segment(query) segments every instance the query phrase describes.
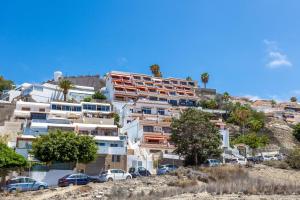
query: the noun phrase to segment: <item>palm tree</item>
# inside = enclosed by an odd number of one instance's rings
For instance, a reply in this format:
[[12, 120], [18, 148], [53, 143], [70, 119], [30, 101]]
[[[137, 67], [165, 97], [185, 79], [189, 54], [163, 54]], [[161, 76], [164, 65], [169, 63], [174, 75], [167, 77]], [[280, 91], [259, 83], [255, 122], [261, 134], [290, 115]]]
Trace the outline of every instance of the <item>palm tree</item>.
[[70, 80], [64, 79], [59, 82], [59, 86], [62, 90], [64, 95], [64, 101], [68, 100], [67, 99], [67, 95], [69, 90], [73, 87], [73, 84]]
[[189, 75], [188, 77], [186, 77], [187, 82], [188, 81], [192, 81], [192, 79]]
[[154, 64], [150, 66], [150, 69], [153, 75], [153, 76], [158, 77], [162, 77], [162, 73], [160, 71], [160, 66], [158, 64]]
[[274, 106], [278, 103], [274, 100], [271, 100], [271, 103], [272, 107], [276, 107]]
[[297, 102], [297, 98], [293, 96], [293, 97], [290, 98], [290, 101], [293, 102]]
[[230, 96], [228, 92], [224, 92], [222, 98], [224, 102], [228, 102], [230, 98]]
[[208, 83], [209, 79], [209, 74], [205, 72], [206, 73], [201, 74], [201, 80], [204, 85], [204, 88], [206, 88], [206, 84]]

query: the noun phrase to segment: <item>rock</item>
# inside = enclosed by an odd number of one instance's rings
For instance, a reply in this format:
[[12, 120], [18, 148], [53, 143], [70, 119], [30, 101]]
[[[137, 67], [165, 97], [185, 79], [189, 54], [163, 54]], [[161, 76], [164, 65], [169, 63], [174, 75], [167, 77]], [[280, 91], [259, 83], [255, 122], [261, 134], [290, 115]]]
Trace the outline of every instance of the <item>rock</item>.
[[93, 198], [98, 199], [102, 199], [103, 195], [97, 195]]
[[81, 194], [81, 197], [86, 197], [90, 194], [88, 193], [85, 193]]

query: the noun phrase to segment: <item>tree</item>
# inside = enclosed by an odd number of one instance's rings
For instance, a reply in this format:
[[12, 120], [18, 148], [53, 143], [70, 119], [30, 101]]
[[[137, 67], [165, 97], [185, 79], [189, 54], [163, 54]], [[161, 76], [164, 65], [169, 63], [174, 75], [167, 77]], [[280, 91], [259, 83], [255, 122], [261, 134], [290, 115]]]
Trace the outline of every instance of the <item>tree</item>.
[[233, 113], [232, 117], [233, 117], [235, 122], [240, 126], [240, 129], [243, 135], [245, 132], [245, 126], [250, 117], [251, 113], [251, 112], [247, 107], [243, 106], [242, 106], [238, 108], [233, 111]]
[[218, 108], [218, 104], [216, 100], [215, 99], [211, 99], [209, 100], [204, 100], [200, 101], [200, 106], [203, 108], [212, 109], [216, 109]]
[[69, 80], [65, 79], [63, 79], [59, 82], [59, 86], [62, 90], [64, 95], [64, 101], [68, 100], [67, 99], [67, 95], [69, 90], [73, 87], [73, 83]]
[[10, 171], [19, 170], [27, 166], [27, 163], [26, 159], [22, 156], [16, 153], [13, 149], [9, 148], [6, 144], [2, 143], [0, 143], [0, 170], [1, 180], [1, 184], [2, 186], [5, 182], [5, 178]]
[[49, 164], [54, 161], [63, 162], [77, 162], [77, 161], [85, 163], [89, 162], [94, 160], [97, 152], [97, 146], [94, 140], [90, 137], [90, 138], [86, 138], [90, 136], [76, 135], [74, 132], [64, 132], [60, 130], [53, 131], [46, 135], [42, 135], [33, 142], [32, 147], [32, 152], [35, 158], [41, 161]]
[[224, 102], [228, 102], [230, 100], [230, 96], [228, 92], [224, 92], [222, 98], [222, 99]]
[[293, 127], [294, 131], [293, 129], [293, 134], [298, 141], [300, 141], [300, 123], [299, 123]]
[[98, 91], [96, 92], [92, 95], [93, 100], [94, 99], [103, 100], [106, 100], [106, 96], [100, 92]]
[[195, 109], [189, 108], [181, 114], [180, 119], [173, 119], [171, 125], [172, 130], [171, 139], [175, 144], [175, 152], [181, 156], [185, 156], [185, 164], [192, 164], [197, 166], [200, 163], [204, 162], [206, 159], [214, 157], [219, 157], [221, 153], [220, 144], [221, 146], [221, 141], [219, 131], [217, 127], [212, 123], [210, 121], [210, 115], [204, 112]]
[[78, 156], [78, 160], [82, 163], [88, 163], [91, 161], [95, 160], [97, 155], [97, 151], [98, 149], [96, 144], [93, 138], [89, 136], [87, 136], [81, 135], [83, 136], [78, 136], [78, 149], [79, 153]]
[[234, 145], [235, 144], [245, 144], [252, 148], [253, 149], [255, 149], [266, 146], [269, 142], [269, 138], [265, 135], [259, 136], [255, 133], [247, 133], [249, 134], [241, 135], [232, 141]]
[[263, 127], [264, 126], [263, 122], [257, 119], [251, 119], [250, 121], [249, 119], [248, 125], [250, 129], [250, 130], [256, 133], [260, 131]]
[[150, 69], [154, 77], [162, 77], [162, 74], [160, 70], [160, 66], [158, 64], [154, 64], [150, 66]]
[[188, 77], [186, 77], [187, 82], [188, 81], [192, 81], [192, 79], [189, 75]]
[[293, 96], [293, 97], [290, 98], [290, 101], [293, 102], [297, 102], [297, 98]]
[[201, 74], [201, 80], [204, 85], [204, 88], [206, 88], [206, 84], [208, 83], [209, 79], [209, 74], [205, 72], [206, 73]]
[[120, 118], [119, 114], [115, 113], [113, 113], [114, 123], [116, 125], [119, 127], [121, 125], [119, 124], [120, 122]]
[[0, 76], [0, 95], [4, 90], [8, 90], [13, 89], [14, 84], [13, 81], [9, 80], [7, 80], [2, 76]]
[[274, 106], [278, 103], [274, 100], [271, 100], [271, 106], [274, 107], [276, 107]]
[[300, 148], [295, 148], [297, 149], [293, 149], [289, 154], [287, 157], [286, 161], [289, 165], [292, 168], [296, 169], [300, 169]]

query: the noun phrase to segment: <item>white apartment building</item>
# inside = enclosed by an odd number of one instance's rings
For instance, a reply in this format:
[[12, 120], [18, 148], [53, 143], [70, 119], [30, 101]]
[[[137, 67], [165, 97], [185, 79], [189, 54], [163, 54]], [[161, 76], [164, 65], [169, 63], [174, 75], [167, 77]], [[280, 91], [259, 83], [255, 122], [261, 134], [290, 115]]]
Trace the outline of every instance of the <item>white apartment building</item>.
[[126, 137], [124, 137], [119, 134], [119, 130], [112, 117], [112, 108], [110, 104], [106, 103], [83, 102], [79, 103], [58, 102], [42, 103], [17, 101], [16, 105], [16, 109], [14, 113], [14, 118], [17, 120], [23, 120], [23, 134], [17, 137], [16, 147], [16, 151], [28, 159], [31, 156], [27, 153], [31, 148], [32, 142], [35, 138], [41, 135], [46, 134], [50, 131], [57, 129], [67, 131], [73, 131], [79, 134], [89, 135], [89, 136], [93, 137], [99, 147], [97, 160], [87, 165], [80, 165], [80, 168], [90, 174], [94, 175], [107, 168], [114, 165], [126, 170], [127, 156], [127, 148]]

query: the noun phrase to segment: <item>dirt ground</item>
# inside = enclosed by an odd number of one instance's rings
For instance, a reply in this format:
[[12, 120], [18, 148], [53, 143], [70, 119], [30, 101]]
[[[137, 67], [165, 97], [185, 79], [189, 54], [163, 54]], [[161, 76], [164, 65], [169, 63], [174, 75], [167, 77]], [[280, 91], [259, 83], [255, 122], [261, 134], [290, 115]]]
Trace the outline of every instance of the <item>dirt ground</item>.
[[[185, 191], [173, 186], [169, 186], [169, 183], [178, 179], [177, 176], [162, 176], [146, 177], [125, 181], [121, 181], [102, 183], [91, 183], [85, 186], [76, 186], [60, 188], [50, 189], [42, 191], [27, 192], [14, 194], [0, 194], [0, 200], [52, 200], [75, 199], [81, 200], [102, 199], [126, 199], [123, 197], [132, 195], [130, 199], [154, 199], [175, 200], [194, 200], [198, 199], [209, 200], [236, 200], [240, 199], [249, 200], [300, 200], [300, 195], [245, 195], [241, 193], [228, 195], [220, 195], [210, 194], [200, 189], [183, 190]], [[262, 165], [256, 165], [255, 167], [246, 169], [251, 177], [257, 177], [271, 181], [283, 183], [288, 182], [293, 182], [300, 185], [300, 171], [291, 170], [277, 169]], [[145, 194], [159, 194], [156, 196], [154, 195], [150, 198]], [[200, 185], [206, 183], [199, 182]]]

